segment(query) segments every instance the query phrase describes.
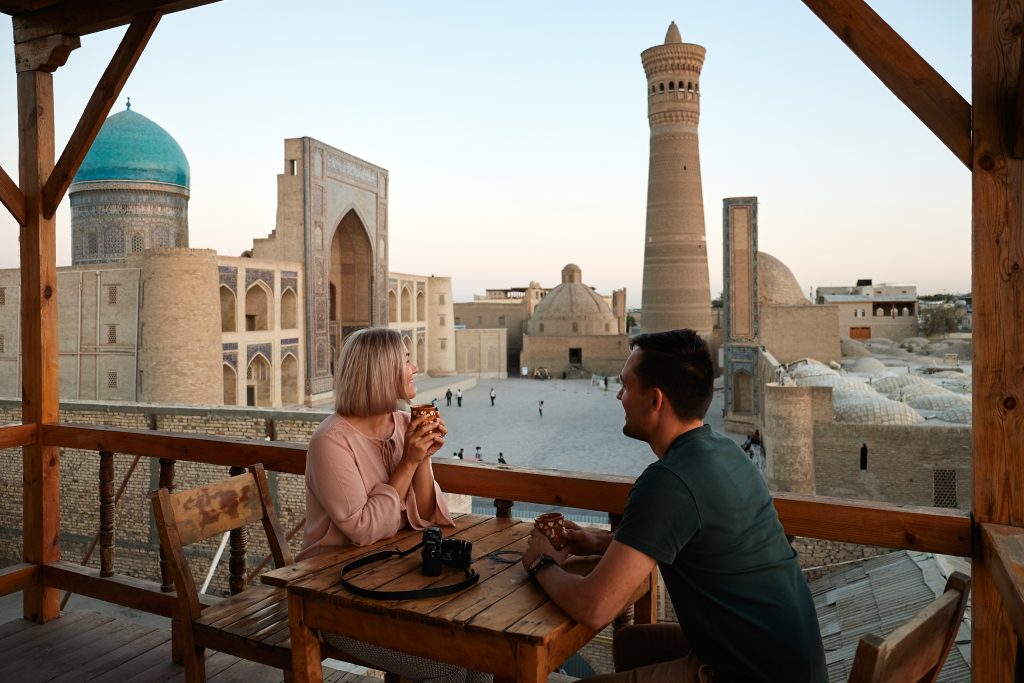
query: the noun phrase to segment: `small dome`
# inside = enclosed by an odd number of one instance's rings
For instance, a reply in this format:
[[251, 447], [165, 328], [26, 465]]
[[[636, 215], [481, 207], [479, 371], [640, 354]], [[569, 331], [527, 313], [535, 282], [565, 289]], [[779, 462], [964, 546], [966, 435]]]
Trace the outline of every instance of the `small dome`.
[[137, 181], [170, 184], [188, 188], [190, 180], [190, 171], [187, 159], [181, 147], [170, 134], [153, 121], [128, 109], [110, 117], [106, 120], [75, 177], [73, 182], [105, 181]]
[[889, 368], [874, 357], [860, 357], [850, 366], [850, 371], [856, 373], [884, 376], [890, 374]]
[[811, 305], [810, 301], [805, 297], [792, 271], [781, 261], [768, 253], [759, 251], [757, 255], [758, 285], [758, 300], [763, 305]]
[[923, 417], [912, 408], [904, 404], [876, 395], [865, 395], [863, 399], [846, 401], [834, 406], [836, 422], [860, 424], [881, 424], [904, 425], [918, 424], [924, 421]]
[[581, 269], [576, 264], [567, 264], [562, 271], [562, 283], [550, 291], [537, 305], [527, 325], [527, 333], [533, 335], [560, 336], [618, 334], [617, 320], [607, 302], [590, 287], [582, 283]]

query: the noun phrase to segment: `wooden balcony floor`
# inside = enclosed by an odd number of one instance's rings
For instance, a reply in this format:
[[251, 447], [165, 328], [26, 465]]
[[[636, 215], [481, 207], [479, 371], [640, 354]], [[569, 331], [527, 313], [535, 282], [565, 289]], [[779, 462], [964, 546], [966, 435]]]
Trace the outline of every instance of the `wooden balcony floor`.
[[[0, 625], [0, 680], [33, 683], [45, 681], [113, 683], [144, 682], [185, 682], [184, 668], [171, 662], [170, 630], [143, 625], [88, 610], [70, 610], [58, 619], [41, 625], [20, 618]], [[212, 683], [262, 683], [281, 682], [284, 678], [279, 670], [219, 653], [207, 651], [207, 679]], [[381, 680], [324, 668], [325, 680], [334, 683], [377, 682]]]

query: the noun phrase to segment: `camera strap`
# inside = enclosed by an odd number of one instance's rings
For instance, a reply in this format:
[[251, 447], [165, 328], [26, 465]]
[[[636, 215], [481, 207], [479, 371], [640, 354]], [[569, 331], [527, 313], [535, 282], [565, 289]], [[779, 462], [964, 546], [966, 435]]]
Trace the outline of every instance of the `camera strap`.
[[351, 571], [373, 563], [394, 557], [403, 558], [422, 547], [424, 543], [420, 543], [405, 551], [393, 550], [377, 552], [349, 563], [341, 571], [341, 583], [347, 590], [356, 595], [369, 598], [387, 600], [399, 600], [429, 598], [447, 595], [460, 591], [476, 583], [479, 579], [479, 574], [468, 566], [462, 567], [466, 577], [455, 583], [414, 590], [388, 591], [368, 589], [355, 585], [344, 577]]

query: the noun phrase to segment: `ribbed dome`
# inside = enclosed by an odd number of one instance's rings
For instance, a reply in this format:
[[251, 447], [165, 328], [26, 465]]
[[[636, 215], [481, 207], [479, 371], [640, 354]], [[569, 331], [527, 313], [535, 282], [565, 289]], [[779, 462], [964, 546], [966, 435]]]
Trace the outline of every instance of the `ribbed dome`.
[[785, 264], [775, 257], [765, 252], [759, 251], [757, 255], [758, 283], [758, 297], [761, 304], [794, 305], [811, 305], [810, 301], [804, 295], [793, 273]]
[[581, 269], [574, 264], [569, 264], [562, 270], [562, 283], [553, 289], [538, 303], [528, 324], [528, 334], [537, 334], [561, 336], [572, 334], [594, 335], [601, 334], [617, 334], [618, 330], [615, 316], [606, 301], [590, 287], [582, 283]]
[[187, 159], [181, 147], [168, 132], [151, 120], [128, 109], [110, 117], [106, 120], [75, 177], [73, 182], [105, 181], [138, 181], [171, 184], [189, 188], [190, 171]]

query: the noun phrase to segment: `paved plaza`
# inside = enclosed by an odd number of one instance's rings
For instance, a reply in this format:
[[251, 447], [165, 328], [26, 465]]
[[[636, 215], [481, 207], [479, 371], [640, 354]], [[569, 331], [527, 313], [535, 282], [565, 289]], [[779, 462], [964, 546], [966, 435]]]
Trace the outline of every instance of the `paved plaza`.
[[[436, 394], [449, 431], [447, 444], [435, 459], [451, 458], [454, 451], [463, 448], [465, 460], [472, 460], [476, 445], [481, 446], [484, 464], [495, 465], [500, 451], [509, 465], [529, 468], [637, 476], [655, 457], [646, 444], [626, 437], [621, 432], [624, 421], [622, 408], [616, 397], [618, 384], [610, 384], [607, 391], [588, 380], [538, 380], [532, 379], [478, 380], [475, 387], [465, 391], [461, 409], [453, 396], [451, 408], [445, 405], [443, 379], [425, 379], [417, 400], [428, 400]], [[708, 413], [708, 421], [716, 431], [722, 431], [721, 390], [716, 390], [715, 399]], [[491, 407], [488, 394], [492, 386], [496, 393], [495, 407]], [[538, 413], [538, 403], [544, 400], [543, 418]], [[743, 435], [729, 435], [741, 442]]]

